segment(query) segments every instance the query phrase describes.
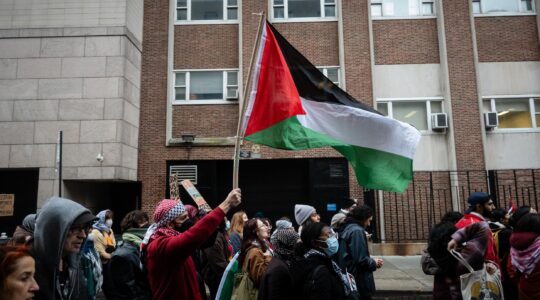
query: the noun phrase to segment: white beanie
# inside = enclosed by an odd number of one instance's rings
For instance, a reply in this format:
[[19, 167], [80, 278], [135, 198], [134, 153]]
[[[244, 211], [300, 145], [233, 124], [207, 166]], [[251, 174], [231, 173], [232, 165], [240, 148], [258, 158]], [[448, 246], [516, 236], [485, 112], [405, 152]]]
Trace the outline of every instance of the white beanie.
[[302, 225], [313, 213], [316, 213], [316, 209], [314, 207], [307, 205], [306, 205], [299, 204], [295, 205], [295, 219], [298, 225]]

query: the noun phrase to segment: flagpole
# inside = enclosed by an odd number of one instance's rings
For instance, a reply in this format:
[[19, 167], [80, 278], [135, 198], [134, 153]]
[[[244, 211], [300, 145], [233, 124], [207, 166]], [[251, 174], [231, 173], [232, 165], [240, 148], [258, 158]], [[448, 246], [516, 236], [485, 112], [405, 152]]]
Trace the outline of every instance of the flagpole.
[[251, 57], [249, 66], [248, 70], [246, 86], [245, 86], [243, 94], [242, 101], [239, 112], [239, 118], [236, 136], [235, 137], [235, 148], [233, 166], [233, 188], [239, 188], [239, 165], [240, 145], [243, 139], [240, 133], [243, 126], [243, 117], [245, 112], [246, 104], [251, 83], [251, 75], [253, 68], [253, 64], [256, 54], [258, 50], [261, 36], [261, 30], [262, 30], [264, 21], [266, 20], [264, 12], [260, 12], [260, 18], [255, 43]]

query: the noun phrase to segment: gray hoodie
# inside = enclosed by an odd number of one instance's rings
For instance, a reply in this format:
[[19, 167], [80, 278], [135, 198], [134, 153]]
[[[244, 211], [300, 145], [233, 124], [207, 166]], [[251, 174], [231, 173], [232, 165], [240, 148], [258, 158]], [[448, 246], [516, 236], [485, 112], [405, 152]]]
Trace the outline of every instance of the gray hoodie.
[[82, 292], [85, 288], [81, 279], [82, 273], [79, 269], [80, 254], [72, 254], [65, 258], [69, 268], [69, 288], [67, 297], [62, 297], [58, 276], [58, 272], [60, 261], [62, 257], [63, 246], [71, 226], [78, 217], [86, 213], [91, 213], [88, 209], [77, 203], [64, 198], [52, 197], [45, 204], [39, 213], [36, 220], [32, 250], [36, 261], [36, 280], [39, 285], [40, 289], [36, 299], [86, 299], [86, 293]]

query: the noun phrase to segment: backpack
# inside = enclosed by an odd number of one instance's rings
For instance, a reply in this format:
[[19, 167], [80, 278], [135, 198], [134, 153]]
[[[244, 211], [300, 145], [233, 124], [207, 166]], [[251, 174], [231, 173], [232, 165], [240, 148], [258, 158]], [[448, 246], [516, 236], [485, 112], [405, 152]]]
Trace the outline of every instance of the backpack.
[[494, 243], [494, 247], [495, 253], [497, 257], [500, 257], [499, 253], [500, 251], [499, 234], [502, 230], [503, 229], [499, 229], [495, 231], [492, 231], [492, 235]]

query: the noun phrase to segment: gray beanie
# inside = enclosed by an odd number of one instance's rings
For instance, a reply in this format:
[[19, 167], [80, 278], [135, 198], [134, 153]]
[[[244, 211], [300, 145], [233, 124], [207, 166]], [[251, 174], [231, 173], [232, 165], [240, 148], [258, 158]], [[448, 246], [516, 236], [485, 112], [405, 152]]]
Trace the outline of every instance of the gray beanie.
[[298, 225], [302, 225], [313, 213], [317, 213], [314, 207], [307, 205], [298, 204], [296, 205], [295, 206], [295, 219]]

